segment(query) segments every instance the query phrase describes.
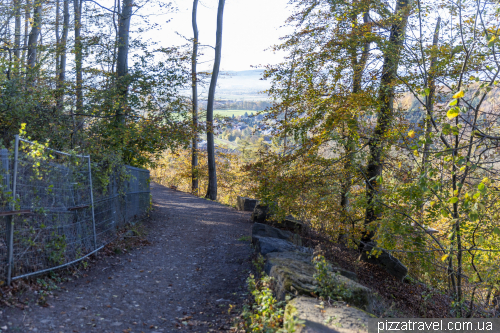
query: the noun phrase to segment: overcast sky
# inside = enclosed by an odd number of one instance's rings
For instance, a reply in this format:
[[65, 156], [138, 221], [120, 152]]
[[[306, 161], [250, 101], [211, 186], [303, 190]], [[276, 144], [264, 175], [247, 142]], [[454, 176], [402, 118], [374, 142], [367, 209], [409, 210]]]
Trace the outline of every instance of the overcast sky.
[[[251, 65], [265, 65], [280, 62], [283, 58], [283, 54], [275, 54], [271, 51], [264, 50], [279, 42], [279, 38], [287, 33], [290, 28], [280, 28], [290, 14], [287, 5], [287, 0], [226, 0], [224, 15], [221, 69], [225, 71], [232, 70], [249, 70]], [[149, 37], [160, 41], [162, 45], [167, 46], [174, 44], [186, 43], [174, 33], [175, 31], [189, 38], [193, 36], [191, 22], [192, 0], [174, 0], [175, 5], [179, 8], [179, 12], [169, 15], [173, 18], [169, 23], [161, 25], [161, 30], [153, 32]], [[198, 26], [200, 43], [215, 46], [215, 41], [217, 10], [218, 0], [200, 0], [198, 7]], [[199, 65], [200, 70], [212, 69], [214, 51], [208, 48], [203, 51], [207, 56], [204, 60], [209, 62]], [[163, 15], [163, 21], [167, 18]]]

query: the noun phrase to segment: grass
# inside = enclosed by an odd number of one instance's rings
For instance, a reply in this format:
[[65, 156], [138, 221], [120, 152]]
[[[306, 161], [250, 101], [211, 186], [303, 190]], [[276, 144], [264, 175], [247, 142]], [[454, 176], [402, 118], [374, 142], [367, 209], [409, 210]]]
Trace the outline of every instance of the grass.
[[249, 236], [243, 236], [239, 238], [238, 241], [244, 241], [246, 242], [251, 240], [251, 237]]

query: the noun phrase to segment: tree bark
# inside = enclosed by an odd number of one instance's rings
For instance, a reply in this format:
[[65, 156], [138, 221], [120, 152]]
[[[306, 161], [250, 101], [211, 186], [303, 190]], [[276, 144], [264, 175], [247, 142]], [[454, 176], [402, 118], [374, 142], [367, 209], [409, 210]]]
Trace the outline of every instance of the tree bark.
[[26, 63], [27, 50], [28, 40], [29, 23], [30, 19], [30, 10], [31, 12], [30, 4], [30, 0], [26, 0], [26, 5], [24, 19], [24, 39], [23, 44], [22, 59], [22, 63], [24, 67]]
[[83, 51], [83, 47], [81, 39], [81, 20], [82, 6], [83, 0], [74, 0], [74, 14], [75, 20], [74, 24], [75, 44], [75, 60], [76, 82], [76, 114], [83, 114], [83, 92], [82, 88], [83, 78], [82, 71]]
[[118, 41], [118, 46], [116, 70], [118, 88], [121, 101], [116, 113], [116, 122], [123, 125], [125, 124], [126, 108], [126, 101], [128, 93], [128, 84], [127, 80], [128, 68], [129, 35], [130, 24], [132, 13], [133, 0], [123, 0], [122, 12], [119, 18]]
[[[358, 132], [358, 122], [356, 117], [353, 117], [348, 120], [347, 128], [348, 128], [345, 148], [347, 157], [343, 166], [345, 179], [342, 183], [341, 188], [341, 198], [340, 203], [342, 211], [342, 217], [345, 221], [349, 215], [347, 211], [349, 204], [348, 194], [351, 187], [351, 177], [350, 176], [352, 173], [351, 169], [353, 164], [355, 147], [356, 144], [355, 137]], [[366, 40], [361, 47], [361, 55], [358, 61], [358, 46], [356, 43], [351, 50], [351, 63], [353, 72], [352, 95], [355, 95], [361, 92], [362, 88], [362, 75], [367, 63], [369, 54], [370, 41]], [[363, 25], [368, 27], [369, 23], [368, 9], [367, 9], [363, 16]], [[357, 15], [354, 15], [353, 20], [353, 25], [357, 19]]]
[[207, 107], [207, 143], [208, 169], [209, 177], [206, 198], [213, 200], [217, 200], [217, 180], [216, 169], [215, 154], [213, 120], [213, 115], [215, 92], [220, 67], [221, 57], [222, 40], [223, 14], [225, 0], [219, 0], [218, 8], [217, 21], [216, 39], [215, 58], [211, 80], [209, 89]]
[[[433, 115], [434, 99], [436, 87], [435, 82], [436, 61], [437, 62], [436, 56], [431, 58], [428, 79], [428, 83], [429, 93], [426, 97], [426, 107], [425, 130], [425, 135], [426, 141], [424, 144], [424, 150], [422, 156], [422, 161], [421, 161], [424, 174], [426, 174], [426, 165], [428, 160], [429, 154], [429, 144], [427, 139], [430, 139], [430, 135], [432, 126], [431, 122], [431, 118]], [[440, 29], [441, 17], [438, 17], [436, 25], [435, 32], [433, 38], [433, 48], [437, 47], [439, 39], [439, 33]]]
[[38, 38], [40, 34], [41, 28], [42, 2], [39, 0], [34, 1], [33, 18], [33, 23], [31, 31], [29, 36], [28, 43], [28, 55], [27, 66], [29, 70], [35, 67], [37, 60], [37, 50]]
[[193, 3], [192, 17], [193, 37], [192, 69], [192, 98], [193, 128], [192, 151], [192, 194], [198, 195], [199, 189], [198, 191], [199, 184], [197, 166], [198, 168], [198, 132], [197, 134], [198, 126], [198, 107], [197, 84], [197, 57], [199, 38], [198, 34], [197, 21], [197, 10], [198, 0], [194, 0]]
[[55, 29], [56, 45], [55, 56], [55, 66], [56, 80], [58, 79], [60, 67], [60, 35], [59, 31], [60, 21], [60, 0], [55, 0], [56, 4], [56, 8]]
[[[21, 52], [20, 46], [21, 42], [21, 2], [20, 0], [16, 0], [14, 1], [15, 11], [15, 28], [14, 47], [14, 51], [15, 61], [17, 62], [16, 66], [19, 70], [19, 63]], [[18, 71], [18, 70], [17, 71], [16, 69], [16, 74]]]
[[69, 27], [69, 20], [70, 16], [69, 11], [69, 0], [63, 0], [63, 24], [60, 41], [60, 44], [58, 48], [59, 52], [59, 69], [57, 81], [57, 106], [58, 110], [62, 110], [64, 102], [65, 78], [66, 70], [67, 48], [67, 42]]
[[[394, 117], [393, 110], [393, 105], [395, 90], [395, 85], [402, 46], [404, 41], [406, 27], [409, 14], [410, 0], [398, 0], [396, 4], [394, 22], [392, 25], [388, 45], [384, 51], [384, 59], [378, 99], [379, 103], [379, 109], [376, 127], [373, 135], [369, 141], [369, 159], [366, 174], [366, 188], [367, 204], [364, 223], [366, 227], [373, 222], [377, 220], [378, 216], [376, 200], [377, 193], [379, 188], [378, 179], [382, 174], [383, 168], [385, 137], [390, 129]], [[366, 230], [360, 242], [359, 248], [362, 252], [365, 243], [370, 242], [373, 238], [375, 232]]]

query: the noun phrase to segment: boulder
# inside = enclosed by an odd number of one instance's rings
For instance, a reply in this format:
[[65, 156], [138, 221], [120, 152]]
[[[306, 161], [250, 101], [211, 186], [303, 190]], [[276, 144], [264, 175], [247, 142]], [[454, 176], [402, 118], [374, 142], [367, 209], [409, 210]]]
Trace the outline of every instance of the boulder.
[[394, 257], [387, 251], [383, 249], [377, 248], [377, 251], [383, 251], [377, 256], [373, 255], [369, 255], [372, 250], [376, 245], [372, 242], [371, 243], [365, 244], [361, 254], [359, 260], [370, 263], [379, 265], [384, 268], [386, 272], [396, 277], [399, 281], [403, 281], [408, 272], [408, 270], [399, 260]]
[[236, 205], [237, 210], [242, 211], [254, 211], [254, 209], [258, 202], [258, 200], [245, 197], [237, 196], [237, 200]]
[[340, 305], [333, 307], [323, 304], [318, 300], [314, 298], [304, 296], [300, 296], [290, 301], [287, 305], [285, 311], [284, 323], [285, 327], [292, 319], [305, 321], [302, 327], [297, 327], [296, 333], [364, 333], [368, 332], [368, 320], [376, 317], [355, 307], [344, 305]]
[[[267, 262], [265, 268], [266, 273], [269, 275], [270, 267], [284, 261], [293, 260], [297, 261], [301, 261], [307, 264], [314, 266], [314, 264], [312, 261], [313, 257], [310, 253], [306, 252], [271, 252], [266, 255]], [[334, 273], [338, 273], [343, 276], [354, 281], [357, 281], [357, 277], [356, 273], [349, 271], [333, 265], [331, 271]]]
[[[275, 279], [274, 291], [278, 300], [284, 300], [287, 294], [296, 295], [309, 295], [316, 291], [317, 283], [314, 277], [316, 270], [310, 260], [312, 256], [308, 253], [300, 252], [283, 252], [281, 253], [269, 253], [265, 256], [267, 260], [264, 269], [267, 274]], [[339, 287], [340, 293], [332, 296], [341, 296], [343, 301], [369, 311], [372, 304], [372, 295], [371, 290], [344, 276], [332, 272], [332, 278]]]
[[252, 236], [252, 242], [255, 246], [257, 252], [263, 255], [273, 252], [284, 252], [297, 251], [312, 254], [313, 250], [310, 248], [299, 246], [289, 241], [283, 239], [277, 238], [266, 237], [256, 236]]
[[[276, 264], [282, 261], [290, 260], [301, 261], [307, 264], [312, 265], [313, 256], [311, 253], [301, 252], [271, 252], [273, 253], [268, 253], [265, 257], [267, 261], [266, 264], [271, 266]], [[267, 275], [270, 272], [265, 268]]]
[[371, 311], [373, 302], [372, 293], [370, 289], [346, 277], [335, 273], [331, 273], [333, 274], [333, 279], [338, 286], [341, 291], [338, 295], [333, 295], [342, 297], [342, 300], [349, 304], [360, 308], [366, 311]]
[[274, 278], [273, 290], [278, 300], [284, 300], [287, 294], [292, 296], [303, 295], [311, 295], [316, 291], [317, 285], [314, 275], [316, 271], [314, 266], [309, 262], [305, 261], [301, 258], [294, 259], [295, 256], [300, 256], [300, 254], [294, 254], [294, 252], [286, 252], [289, 258], [283, 257], [270, 257], [269, 256], [264, 269], [268, 275]]
[[270, 214], [270, 209], [268, 205], [257, 203], [253, 211], [251, 218], [253, 222], [263, 223], [269, 218]]
[[279, 224], [281, 224], [285, 227], [293, 230], [296, 232], [301, 232], [303, 229], [303, 222], [295, 218], [291, 215], [289, 215]]
[[278, 229], [265, 224], [259, 223], [255, 223], [252, 228], [252, 241], [255, 245], [254, 237], [257, 236], [264, 237], [277, 238], [289, 241], [298, 246], [302, 246], [302, 240], [300, 236], [296, 234], [291, 233], [291, 232]]

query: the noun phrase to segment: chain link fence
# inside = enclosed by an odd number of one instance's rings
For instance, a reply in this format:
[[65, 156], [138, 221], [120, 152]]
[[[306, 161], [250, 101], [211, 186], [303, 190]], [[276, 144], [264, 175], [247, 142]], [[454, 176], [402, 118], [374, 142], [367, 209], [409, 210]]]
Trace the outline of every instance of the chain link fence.
[[116, 237], [117, 228], [134, 219], [144, 215], [148, 212], [150, 205], [149, 174], [148, 170], [125, 166], [126, 175], [121, 177], [113, 173], [106, 185], [93, 187], [90, 156], [70, 154], [50, 149], [40, 144], [17, 137], [14, 152], [0, 149], [0, 278], [7, 282], [63, 267], [79, 261], [102, 248]]

